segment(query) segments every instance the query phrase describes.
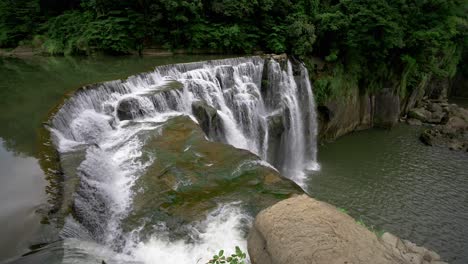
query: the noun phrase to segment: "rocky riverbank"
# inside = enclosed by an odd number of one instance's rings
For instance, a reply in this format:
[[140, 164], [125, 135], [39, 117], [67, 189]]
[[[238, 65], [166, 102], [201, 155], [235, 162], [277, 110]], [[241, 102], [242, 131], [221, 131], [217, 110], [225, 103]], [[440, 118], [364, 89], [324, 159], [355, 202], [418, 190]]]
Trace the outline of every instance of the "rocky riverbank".
[[260, 212], [257, 216], [248, 238], [248, 251], [253, 264], [313, 263], [320, 264], [365, 263], [392, 264], [396, 263], [407, 264], [441, 264], [446, 263], [441, 260], [438, 254], [408, 241], [400, 239], [389, 233], [384, 233], [380, 238], [361, 225], [357, 224], [355, 220], [332, 205], [318, 201], [305, 195], [300, 195], [280, 202]]
[[375, 127], [391, 129], [399, 120], [411, 125], [425, 125], [430, 127], [420, 135], [421, 141], [427, 145], [432, 146], [447, 147], [454, 150], [468, 151], [468, 110], [455, 104], [449, 103], [447, 98], [449, 87], [448, 82], [443, 82], [440, 87], [432, 83], [427, 85], [427, 89], [421, 91], [402, 98], [394, 93], [390, 88], [383, 89], [377, 93], [361, 95], [358, 88], [350, 89], [345, 97], [333, 99], [321, 104], [317, 107], [319, 128], [318, 138], [320, 142], [332, 141], [351, 132]]
[[432, 146], [447, 147], [454, 150], [468, 151], [468, 110], [455, 104], [449, 104], [446, 99], [431, 100], [426, 98], [419, 103], [416, 108], [409, 111], [406, 123], [413, 125], [421, 125], [423, 124], [431, 126], [422, 133], [420, 137], [420, 140], [427, 145]]

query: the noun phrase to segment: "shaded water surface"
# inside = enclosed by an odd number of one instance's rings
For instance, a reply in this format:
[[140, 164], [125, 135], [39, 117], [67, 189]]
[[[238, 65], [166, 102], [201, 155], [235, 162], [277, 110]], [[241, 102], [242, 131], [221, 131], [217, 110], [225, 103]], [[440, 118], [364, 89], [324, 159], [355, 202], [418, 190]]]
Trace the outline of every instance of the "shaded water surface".
[[371, 130], [359, 132], [346, 136], [319, 148], [319, 161], [321, 165], [321, 171], [309, 176], [308, 186], [311, 195], [345, 209], [354, 217], [362, 220], [368, 225], [394, 233], [403, 238], [437, 251], [449, 263], [468, 263], [468, 153], [451, 151], [447, 149], [427, 147], [418, 141], [419, 131], [424, 128], [401, 125], [391, 131], [379, 130]]
[[40, 218], [36, 211], [43, 207], [47, 199], [45, 192], [46, 181], [38, 162], [38, 132], [42, 122], [46, 120], [48, 112], [62, 100], [64, 94], [86, 84], [122, 78], [137, 73], [151, 70], [158, 65], [216, 59], [223, 58], [219, 56], [205, 56], [145, 57], [99, 57], [93, 58], [41, 57], [25, 59], [0, 58], [0, 261], [19, 255], [28, 251], [28, 246], [32, 243], [43, 240], [48, 232], [41, 231]]

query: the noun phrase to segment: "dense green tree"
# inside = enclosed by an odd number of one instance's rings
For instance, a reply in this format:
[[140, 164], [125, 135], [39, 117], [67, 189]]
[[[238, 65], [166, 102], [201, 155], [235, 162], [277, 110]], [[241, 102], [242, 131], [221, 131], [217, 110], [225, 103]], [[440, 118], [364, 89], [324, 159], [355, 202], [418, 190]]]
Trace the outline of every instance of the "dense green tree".
[[0, 0], [0, 47], [5, 46], [11, 46], [9, 47], [17, 46], [19, 41], [30, 38], [36, 29], [39, 12], [39, 5], [38, 1], [24, 0]]
[[313, 56], [322, 57], [329, 64], [334, 64], [333, 70], [317, 79], [317, 92], [327, 98], [351, 83], [371, 91], [384, 86], [396, 87], [402, 96], [416, 87], [422, 80], [430, 78], [446, 78], [454, 75], [462, 53], [466, 54], [468, 25], [467, 19], [468, 9], [468, 0], [237, 0], [0, 0], [0, 47], [13, 47], [31, 41], [39, 43], [48, 52], [54, 54], [88, 54], [95, 50], [119, 54], [137, 51], [146, 46], [156, 46], [171, 49], [215, 49], [219, 51], [234, 53], [249, 53], [255, 50], [278, 53], [287, 52], [303, 59]]
[[444, 78], [453, 76], [460, 58], [461, 51], [466, 44], [467, 31], [467, 0], [417, 0], [413, 1], [401, 0], [376, 1], [356, 0], [341, 0], [322, 6], [320, 11], [315, 20], [317, 32], [316, 54], [324, 57], [327, 61], [342, 64], [346, 71], [358, 76], [356, 82], [370, 90], [374, 90], [384, 86], [396, 87], [403, 97], [408, 90], [414, 89], [422, 80], [432, 76], [432, 78]]

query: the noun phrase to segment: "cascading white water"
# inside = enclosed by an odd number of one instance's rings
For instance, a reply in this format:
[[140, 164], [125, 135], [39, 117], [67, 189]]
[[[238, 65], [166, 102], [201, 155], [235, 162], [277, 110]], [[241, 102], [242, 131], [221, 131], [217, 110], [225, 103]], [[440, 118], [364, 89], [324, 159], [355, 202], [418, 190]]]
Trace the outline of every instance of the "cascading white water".
[[[201, 240], [195, 245], [189, 245], [182, 241], [169, 241], [162, 235], [145, 242], [131, 236], [123, 237], [119, 223], [128, 213], [132, 198], [131, 188], [134, 182], [157, 157], [142, 158], [141, 148], [144, 143], [137, 135], [142, 131], [153, 130], [168, 119], [178, 115], [188, 115], [197, 120], [211, 138], [254, 153], [271, 164], [287, 177], [302, 185], [305, 176], [304, 170], [317, 168], [316, 157], [316, 136], [317, 132], [314, 99], [307, 71], [303, 65], [293, 66], [290, 61], [279, 62], [272, 59], [266, 60], [259, 57], [251, 57], [157, 67], [153, 72], [137, 75], [123, 81], [113, 81], [78, 90], [53, 117], [51, 127], [54, 143], [64, 159], [84, 148], [85, 154], [76, 172], [80, 178], [80, 186], [74, 198], [74, 208], [81, 221], [66, 221], [62, 237], [72, 237], [76, 228], [89, 231], [95, 241], [144, 263], [153, 263], [153, 258], [165, 259], [169, 256], [164, 250], [187, 250], [184, 254], [172, 255], [174, 260], [160, 263], [190, 263], [190, 256], [198, 256], [203, 260], [211, 255], [206, 250], [216, 250], [216, 246], [233, 246], [230, 244], [212, 244], [217, 240], [205, 232], [218, 234], [242, 246], [242, 233], [238, 227], [246, 222], [241, 219], [249, 218], [236, 204], [221, 208], [229, 217], [230, 221], [208, 216]], [[202, 104], [202, 111], [212, 111], [221, 122], [215, 128], [211, 123], [203, 124], [194, 107]]]

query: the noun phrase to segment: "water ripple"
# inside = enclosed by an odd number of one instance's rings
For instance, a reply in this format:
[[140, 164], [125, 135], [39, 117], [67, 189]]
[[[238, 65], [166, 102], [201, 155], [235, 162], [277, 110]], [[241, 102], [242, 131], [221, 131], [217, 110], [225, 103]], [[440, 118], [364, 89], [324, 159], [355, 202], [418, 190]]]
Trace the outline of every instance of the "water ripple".
[[457, 264], [468, 263], [468, 171], [468, 153], [456, 152], [441, 148], [433, 148], [425, 146], [419, 142], [418, 137], [421, 128], [401, 125], [391, 131], [375, 130], [364, 131], [341, 138], [335, 142], [321, 147], [318, 158], [322, 168], [309, 176], [308, 187], [312, 196], [348, 210], [353, 217], [363, 219], [366, 224], [394, 233], [403, 238], [437, 251], [448, 262]]

